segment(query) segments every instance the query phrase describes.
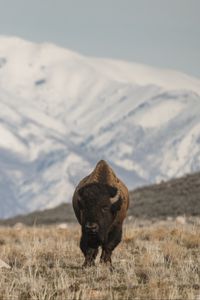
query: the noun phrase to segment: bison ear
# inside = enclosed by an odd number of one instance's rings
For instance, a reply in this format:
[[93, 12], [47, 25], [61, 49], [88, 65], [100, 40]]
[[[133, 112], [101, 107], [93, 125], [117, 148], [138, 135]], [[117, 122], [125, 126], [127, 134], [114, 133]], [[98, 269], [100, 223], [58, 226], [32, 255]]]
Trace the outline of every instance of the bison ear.
[[116, 211], [120, 210], [122, 203], [122, 199], [120, 196], [117, 201], [112, 204], [111, 208], [112, 212], [116, 212]]
[[110, 198], [111, 206], [112, 211], [114, 212], [118, 211], [121, 207], [122, 203], [122, 201], [119, 190], [117, 188], [113, 187], [110, 186], [109, 189]]

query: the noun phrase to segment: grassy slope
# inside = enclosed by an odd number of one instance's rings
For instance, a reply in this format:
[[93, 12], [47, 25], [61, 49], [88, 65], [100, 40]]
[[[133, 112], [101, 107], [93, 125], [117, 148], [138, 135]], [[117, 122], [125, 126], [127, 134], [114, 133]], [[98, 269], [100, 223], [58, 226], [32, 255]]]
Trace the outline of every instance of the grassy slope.
[[0, 220], [0, 225], [11, 225], [11, 226], [19, 222], [23, 223], [27, 225], [34, 225], [49, 224], [67, 222], [75, 222], [76, 220], [74, 214], [73, 209], [71, 204], [62, 204], [52, 209], [48, 209], [43, 211], [36, 211], [32, 213], [25, 215], [21, 215], [5, 220]]
[[110, 271], [109, 266], [100, 266], [97, 260], [97, 266], [82, 270], [83, 257], [79, 248], [80, 227], [71, 224], [67, 230], [61, 230], [55, 226], [43, 227], [25, 227], [21, 229], [0, 227], [0, 248], [1, 258], [12, 266], [12, 270], [0, 269], [0, 299], [53, 299], [77, 299], [81, 300], [90, 299], [179, 299], [196, 299], [200, 292], [200, 259], [199, 255], [200, 239], [200, 228], [198, 224], [194, 226], [173, 224], [166, 221], [141, 228], [131, 224], [125, 226], [123, 242], [117, 247], [113, 254], [113, 260], [114, 272]]

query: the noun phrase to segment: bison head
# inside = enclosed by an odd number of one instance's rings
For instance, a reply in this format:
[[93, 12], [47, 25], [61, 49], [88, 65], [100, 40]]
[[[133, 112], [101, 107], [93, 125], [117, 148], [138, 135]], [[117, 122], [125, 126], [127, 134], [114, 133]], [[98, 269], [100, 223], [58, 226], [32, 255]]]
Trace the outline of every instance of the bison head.
[[81, 188], [78, 192], [78, 204], [81, 211], [81, 220], [82, 230], [89, 235], [97, 236], [101, 242], [105, 242], [107, 238], [108, 232], [115, 218], [117, 211], [120, 209], [122, 202], [118, 189], [114, 187], [110, 186], [106, 184], [93, 183], [85, 186]]

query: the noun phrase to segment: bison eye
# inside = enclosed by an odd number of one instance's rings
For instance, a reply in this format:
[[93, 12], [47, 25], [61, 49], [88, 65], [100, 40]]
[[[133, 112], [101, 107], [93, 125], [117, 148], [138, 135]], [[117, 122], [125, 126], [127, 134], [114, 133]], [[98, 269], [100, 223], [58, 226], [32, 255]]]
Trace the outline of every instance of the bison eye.
[[108, 206], [104, 206], [101, 208], [102, 212], [104, 212], [109, 211], [109, 207]]

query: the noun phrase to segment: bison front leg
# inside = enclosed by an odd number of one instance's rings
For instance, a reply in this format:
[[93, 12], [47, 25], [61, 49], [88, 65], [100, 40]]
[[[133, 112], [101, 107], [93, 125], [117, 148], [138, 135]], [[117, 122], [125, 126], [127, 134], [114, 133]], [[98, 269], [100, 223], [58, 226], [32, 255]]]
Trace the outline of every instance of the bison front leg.
[[88, 248], [87, 254], [85, 256], [85, 260], [83, 266], [83, 267], [87, 267], [94, 266], [95, 264], [95, 259], [97, 255], [98, 251], [98, 249], [96, 249]]
[[80, 243], [80, 247], [85, 257], [85, 260], [83, 266], [84, 267], [94, 266], [95, 264], [95, 259], [98, 253], [98, 247], [96, 248], [92, 248], [89, 244], [87, 237], [83, 236], [82, 235]]
[[102, 253], [100, 259], [100, 263], [104, 263], [108, 264], [107, 263], [111, 264], [112, 263], [111, 259], [112, 251], [111, 251], [108, 249], [107, 248], [103, 248], [102, 251]]
[[117, 226], [115, 227], [114, 227], [110, 233], [109, 233], [107, 242], [103, 245], [102, 250], [102, 252], [100, 260], [101, 263], [107, 263], [111, 264], [112, 263], [111, 258], [112, 252], [119, 243], [120, 243], [122, 235], [122, 226]]

